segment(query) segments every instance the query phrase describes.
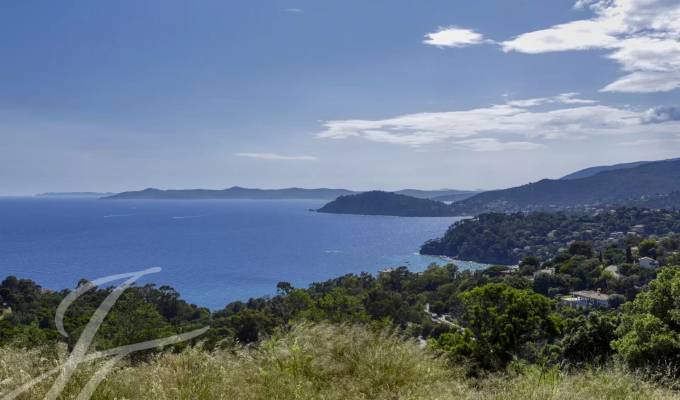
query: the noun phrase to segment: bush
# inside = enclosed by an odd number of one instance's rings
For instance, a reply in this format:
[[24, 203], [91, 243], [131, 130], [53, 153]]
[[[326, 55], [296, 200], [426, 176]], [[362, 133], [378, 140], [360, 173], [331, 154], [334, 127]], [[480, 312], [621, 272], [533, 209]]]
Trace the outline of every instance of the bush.
[[623, 320], [618, 330], [621, 337], [612, 344], [622, 359], [631, 367], [638, 369], [671, 368], [675, 370], [680, 369], [680, 267], [669, 267], [661, 270], [655, 280], [651, 282], [649, 290], [640, 293], [634, 301], [627, 303], [623, 306], [624, 312]]
[[[239, 347], [211, 352], [195, 348], [176, 354], [159, 355], [149, 362], [120, 366], [100, 385], [91, 400], [157, 400], [249, 400], [290, 399], [313, 400], [319, 399], [338, 400], [372, 399], [379, 400], [433, 400], [456, 399], [524, 400], [657, 399], [679, 399], [679, 394], [653, 386], [620, 369], [585, 370], [572, 375], [555, 368], [545, 369], [533, 366], [516, 369], [512, 374], [495, 375], [481, 379], [468, 379], [411, 340], [406, 340], [388, 331], [375, 332], [364, 327], [323, 325], [299, 325], [286, 334], [280, 334], [266, 340], [256, 347]], [[67, 354], [62, 350], [34, 349], [30, 350], [0, 348], [0, 395], [64, 360]], [[61, 397], [72, 400], [93, 373], [95, 365], [80, 367]], [[51, 382], [47, 382], [18, 399], [29, 400], [43, 398]]]

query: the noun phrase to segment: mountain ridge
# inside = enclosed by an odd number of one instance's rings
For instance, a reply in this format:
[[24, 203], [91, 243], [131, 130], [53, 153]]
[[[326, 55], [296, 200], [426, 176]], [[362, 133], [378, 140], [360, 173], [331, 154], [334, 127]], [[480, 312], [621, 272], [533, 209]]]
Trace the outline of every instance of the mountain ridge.
[[485, 212], [508, 212], [554, 210], [612, 205], [624, 205], [650, 197], [664, 196], [680, 190], [680, 158], [646, 163], [636, 167], [605, 171], [584, 178], [574, 179], [544, 179], [540, 181], [506, 189], [485, 192], [453, 204], [459, 214], [463, 215], [478, 214]]
[[573, 172], [560, 178], [560, 180], [578, 179], [583, 178], [589, 177], [597, 174], [601, 172], [623, 169], [634, 168], [643, 165], [663, 161], [675, 161], [680, 160], [680, 158], [672, 158], [674, 159], [669, 159], [653, 161], [640, 161], [608, 165], [596, 166], [590, 167]]

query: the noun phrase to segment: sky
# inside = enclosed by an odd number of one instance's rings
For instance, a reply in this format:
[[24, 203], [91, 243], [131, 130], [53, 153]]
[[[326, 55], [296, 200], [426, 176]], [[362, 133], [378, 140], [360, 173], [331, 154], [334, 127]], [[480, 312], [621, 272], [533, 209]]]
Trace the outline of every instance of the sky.
[[19, 195], [51, 191], [121, 191], [147, 188], [306, 187], [339, 187], [358, 190], [416, 188], [493, 189], [561, 176], [592, 165], [680, 157], [680, 2], [676, 0], [494, 0], [461, 1], [355, 0], [204, 0], [197, 2], [170, 0], [111, 1], [4, 1], [0, 6], [0, 194]]

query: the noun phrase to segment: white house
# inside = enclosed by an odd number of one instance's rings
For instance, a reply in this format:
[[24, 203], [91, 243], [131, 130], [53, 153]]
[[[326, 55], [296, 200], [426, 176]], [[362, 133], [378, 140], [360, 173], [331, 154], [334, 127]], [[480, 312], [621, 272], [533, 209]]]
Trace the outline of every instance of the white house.
[[572, 292], [571, 296], [562, 298], [561, 303], [568, 306], [576, 308], [609, 308], [609, 296], [598, 291], [593, 291], [585, 290], [581, 291]]
[[659, 262], [649, 257], [644, 257], [640, 258], [639, 263], [640, 267], [648, 269], [655, 269], [659, 267]]

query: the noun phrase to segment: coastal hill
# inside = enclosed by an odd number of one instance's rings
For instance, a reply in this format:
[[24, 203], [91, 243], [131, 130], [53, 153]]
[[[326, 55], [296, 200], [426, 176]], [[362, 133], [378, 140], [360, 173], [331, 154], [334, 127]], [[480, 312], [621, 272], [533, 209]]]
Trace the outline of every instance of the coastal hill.
[[[324, 207], [318, 211], [331, 213], [377, 215], [412, 216], [469, 216], [492, 212], [508, 213], [538, 211], [579, 211], [596, 208], [637, 207], [675, 209], [680, 208], [680, 158], [662, 161], [633, 163], [607, 167], [594, 167], [590, 172], [601, 170], [593, 175], [577, 178], [569, 178], [569, 176], [588, 174], [584, 170], [557, 180], [545, 179], [541, 181], [507, 189], [488, 191], [475, 194], [460, 191], [464, 198], [456, 198], [457, 194], [437, 196], [427, 201], [413, 197], [384, 192], [371, 192], [342, 197]], [[451, 206], [442, 202], [453, 201]]]
[[680, 212], [637, 208], [620, 208], [595, 215], [572, 213], [546, 213], [542, 212], [506, 214], [498, 213], [482, 214], [475, 218], [462, 220], [451, 226], [443, 237], [426, 242], [421, 248], [421, 254], [444, 256], [460, 259], [492, 264], [515, 264], [527, 256], [534, 256], [544, 261], [556, 256], [563, 249], [568, 248], [573, 241], [585, 241], [593, 244], [594, 248], [605, 253], [607, 248], [613, 244], [622, 245], [626, 243], [631, 244], [645, 236], [657, 236], [680, 232]]
[[331, 202], [325, 205], [317, 211], [323, 213], [348, 214], [373, 215], [383, 215], [413, 217], [429, 217], [452, 216], [452, 210], [450, 206], [442, 202], [429, 199], [422, 199], [390, 192], [376, 191], [372, 191], [354, 195], [342, 196]]
[[636, 203], [643, 199], [661, 197], [680, 190], [680, 159], [666, 161], [648, 162], [636, 167], [605, 171], [584, 178], [555, 180], [545, 179], [538, 182], [508, 189], [485, 192], [453, 204], [454, 213], [458, 215], [474, 215], [486, 212], [511, 212], [545, 210], [564, 210], [578, 208], [618, 205], [622, 206]]

